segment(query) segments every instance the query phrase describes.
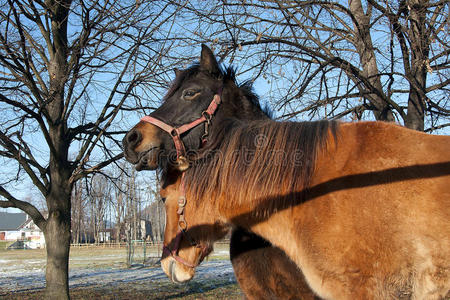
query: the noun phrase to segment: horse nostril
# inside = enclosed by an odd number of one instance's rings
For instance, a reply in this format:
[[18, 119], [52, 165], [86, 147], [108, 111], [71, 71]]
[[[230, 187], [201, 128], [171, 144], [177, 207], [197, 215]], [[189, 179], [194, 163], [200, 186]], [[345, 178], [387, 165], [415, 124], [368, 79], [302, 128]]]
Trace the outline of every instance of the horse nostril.
[[129, 147], [133, 147], [135, 146], [141, 141], [142, 137], [141, 133], [137, 130], [135, 129], [131, 131], [126, 135], [126, 139], [125, 140]]

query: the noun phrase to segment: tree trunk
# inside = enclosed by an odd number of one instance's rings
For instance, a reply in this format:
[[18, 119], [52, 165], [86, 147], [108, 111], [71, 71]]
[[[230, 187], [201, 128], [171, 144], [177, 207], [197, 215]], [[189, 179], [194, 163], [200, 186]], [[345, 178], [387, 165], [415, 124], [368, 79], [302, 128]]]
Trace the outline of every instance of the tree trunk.
[[[371, 6], [367, 7], [365, 13], [361, 0], [348, 0], [349, 7], [355, 19], [354, 28], [355, 32], [359, 35], [354, 44], [357, 50], [362, 68], [362, 74], [372, 86], [370, 88], [366, 86], [364, 88], [370, 91], [376, 90], [385, 97], [387, 97], [383, 91], [380, 73], [378, 69], [376, 56], [372, 41], [371, 32]], [[373, 111], [376, 120], [393, 122], [395, 119], [392, 110], [387, 102], [381, 97], [372, 91], [369, 97], [371, 103], [377, 109]]]
[[405, 126], [412, 129], [422, 131], [424, 130], [425, 104], [426, 92], [427, 70], [427, 64], [429, 52], [430, 38], [427, 32], [426, 13], [425, 5], [427, 1], [410, 0], [408, 3], [410, 9], [408, 18], [409, 22], [408, 34], [411, 50], [410, 58], [404, 62], [406, 63], [410, 62], [410, 68], [406, 67], [407, 73], [407, 77], [410, 83], [410, 91], [408, 101], [408, 110], [405, 122]]
[[423, 101], [418, 93], [411, 86], [411, 91], [409, 96], [408, 105], [408, 109], [407, 116], [405, 122], [405, 127], [416, 130], [420, 131], [424, 131], [424, 116], [425, 118], [424, 111], [425, 109]]
[[68, 268], [70, 245], [70, 215], [61, 211], [57, 210], [50, 213], [45, 233], [47, 256], [46, 279], [46, 288], [45, 293], [46, 299], [69, 299], [68, 272]]
[[[51, 154], [49, 167], [50, 171], [51, 184], [50, 191], [46, 197], [47, 206], [49, 214], [45, 231], [47, 255], [46, 282], [46, 289], [45, 293], [46, 299], [69, 299], [68, 272], [69, 257], [71, 233], [71, 198], [73, 185], [70, 181], [72, 170], [67, 161], [67, 156], [69, 144], [64, 142], [61, 138], [62, 126], [50, 127], [50, 135], [57, 150], [59, 156], [55, 156]], [[54, 105], [55, 109], [58, 106]]]

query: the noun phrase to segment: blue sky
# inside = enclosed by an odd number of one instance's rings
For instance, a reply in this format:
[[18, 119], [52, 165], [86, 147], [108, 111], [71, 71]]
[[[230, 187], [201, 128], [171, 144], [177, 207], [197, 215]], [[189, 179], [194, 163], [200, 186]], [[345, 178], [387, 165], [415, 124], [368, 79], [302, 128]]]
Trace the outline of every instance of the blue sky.
[[[280, 74], [278, 80], [266, 79], [261, 76], [255, 82], [254, 87], [257, 94], [260, 95], [262, 102], [267, 102], [272, 103], [277, 96], [277, 89], [283, 90], [290, 87], [290, 83], [286, 78], [290, 75], [296, 72], [292, 64], [268, 66], [276, 73]], [[94, 88], [89, 91], [89, 95], [93, 101], [88, 103], [90, 112], [95, 116], [94, 112], [100, 109], [104, 98], [108, 96], [108, 92], [113, 77], [103, 74], [95, 78], [101, 88]], [[25, 176], [22, 181], [10, 185], [11, 189], [19, 199], [23, 199], [27, 197], [39, 194]], [[259, 58], [250, 56], [245, 57], [245, 55], [251, 48], [244, 47], [233, 60], [232, 64], [237, 67], [238, 73], [243, 72], [249, 65], [254, 63]], [[180, 68], [185, 68], [197, 59], [200, 52], [200, 46], [190, 48], [187, 40], [185, 47], [176, 49], [180, 52], [173, 54], [187, 57], [186, 62], [178, 66]], [[118, 126], [124, 129], [133, 127], [143, 115], [143, 112], [125, 112], [118, 117]], [[28, 139], [44, 162], [47, 160], [48, 152], [46, 144], [39, 135], [29, 135]], [[143, 101], [149, 103], [156, 100], [162, 99], [165, 90], [154, 89], [151, 91], [140, 90], [143, 96]], [[12, 163], [1, 161], [4, 166], [0, 174], [9, 175], [13, 174], [17, 168]], [[193, 23], [191, 28], [188, 26], [183, 28], [179, 26], [174, 30], [180, 35], [186, 34], [186, 32], [193, 34], [197, 24]], [[242, 73], [238, 78], [240, 82], [252, 78], [256, 74], [252, 71]], [[379, 35], [374, 35], [374, 41], [383, 43], [381, 30]], [[450, 135], [450, 129], [448, 127], [436, 133]], [[71, 153], [75, 153], [80, 144], [74, 143], [71, 149]], [[281, 115], [285, 111], [274, 109], [275, 116]], [[161, 77], [170, 82], [170, 75], [162, 74]], [[308, 120], [308, 116], [305, 114], [298, 118], [304, 120]], [[74, 18], [71, 22], [71, 26], [77, 26], [76, 21]], [[325, 111], [319, 111], [319, 116], [325, 116]], [[435, 80], [434, 74], [430, 74], [430, 80]], [[406, 102], [406, 98], [398, 100], [402, 102]], [[208, 28], [205, 28], [205, 34], [208, 34]], [[224, 64], [229, 64], [230, 60], [226, 60]], [[178, 26], [171, 24], [165, 24], [168, 26]], [[78, 32], [74, 28], [73, 33]], [[101, 155], [95, 155], [100, 159]], [[76, 120], [71, 121], [75, 124]]]

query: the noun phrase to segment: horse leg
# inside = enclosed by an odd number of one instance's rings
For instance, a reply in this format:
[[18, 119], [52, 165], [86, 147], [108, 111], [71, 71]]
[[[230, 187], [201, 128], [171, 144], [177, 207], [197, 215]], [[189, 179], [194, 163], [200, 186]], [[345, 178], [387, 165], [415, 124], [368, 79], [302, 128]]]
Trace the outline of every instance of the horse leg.
[[240, 228], [233, 230], [230, 245], [230, 255], [235, 274], [239, 284], [247, 299], [251, 300], [255, 299], [302, 299], [307, 300], [318, 299], [307, 284], [302, 273], [294, 263], [288, 258], [284, 252], [259, 236]]

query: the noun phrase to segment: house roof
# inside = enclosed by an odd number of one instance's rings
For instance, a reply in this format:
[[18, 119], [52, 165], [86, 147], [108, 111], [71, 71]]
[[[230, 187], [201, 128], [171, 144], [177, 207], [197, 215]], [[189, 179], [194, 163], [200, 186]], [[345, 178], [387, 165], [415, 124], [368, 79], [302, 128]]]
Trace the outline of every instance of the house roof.
[[12, 213], [0, 212], [0, 231], [15, 230], [19, 229], [19, 228], [27, 219], [27, 215], [24, 213]]

